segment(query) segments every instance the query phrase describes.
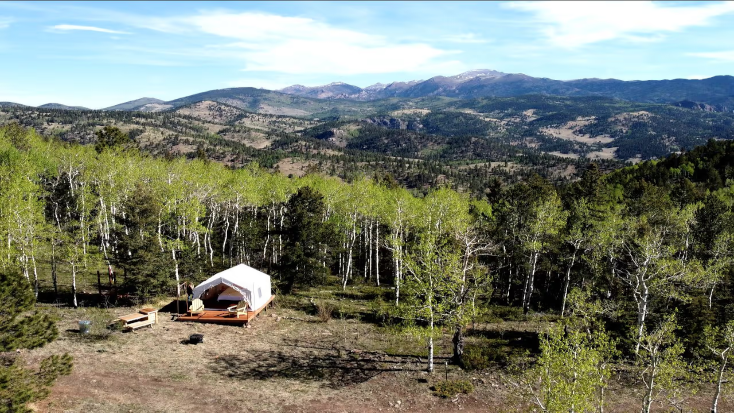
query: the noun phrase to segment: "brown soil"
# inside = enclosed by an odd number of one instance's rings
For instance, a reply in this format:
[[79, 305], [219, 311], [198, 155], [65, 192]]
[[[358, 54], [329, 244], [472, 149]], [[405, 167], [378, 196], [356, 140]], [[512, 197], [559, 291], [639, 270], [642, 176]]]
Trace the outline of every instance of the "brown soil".
[[[431, 384], [444, 379], [450, 336], [437, 341], [436, 371], [432, 376], [425, 373], [425, 341], [353, 319], [333, 319], [325, 323], [304, 312], [276, 307], [263, 312], [248, 328], [172, 321], [169, 314], [162, 313], [158, 324], [133, 333], [107, 332], [99, 327], [105, 321], [136, 310], [129, 308], [95, 311], [102, 315], [92, 335], [81, 337], [77, 331], [77, 320], [89, 316], [84, 310], [58, 309], [60, 338], [43, 348], [23, 353], [28, 363], [36, 365], [43, 356], [68, 352], [74, 356], [75, 363], [72, 375], [59, 379], [47, 399], [33, 406], [38, 412], [178, 412], [182, 411], [281, 412], [419, 412], [436, 411], [497, 412], [532, 411], [513, 394], [512, 386], [500, 368], [479, 372], [466, 372], [448, 365], [448, 378], [469, 380], [476, 386], [473, 393], [444, 400], [432, 394]], [[639, 392], [614, 383], [608, 391], [608, 412], [638, 411]], [[540, 329], [543, 325], [530, 322], [481, 325], [485, 335], [501, 330], [508, 338]], [[694, 402], [701, 412], [707, 410], [709, 394], [699, 393]], [[187, 344], [187, 338], [194, 333], [204, 334], [204, 343], [197, 345]], [[725, 398], [720, 405], [720, 411], [731, 411], [731, 401]], [[655, 411], [668, 411], [667, 406], [656, 405]]]
[[[389, 344], [394, 338], [381, 337], [374, 326], [351, 320], [334, 320], [324, 323], [301, 312], [281, 309], [270, 309], [260, 315], [250, 328], [170, 321], [168, 314], [162, 313], [158, 325], [131, 333], [116, 332], [104, 337], [81, 339], [76, 331], [77, 314], [72, 310], [62, 310], [61, 337], [49, 346], [26, 353], [25, 358], [33, 364], [46, 355], [68, 352], [74, 356], [75, 364], [72, 375], [59, 379], [49, 398], [33, 406], [40, 412], [77, 412], [100, 411], [111, 412], [148, 411], [163, 412], [196, 411], [340, 412], [393, 411], [496, 411], [502, 408], [501, 399], [489, 397], [490, 393], [501, 394], [498, 378], [490, 374], [476, 375], [478, 391], [449, 400], [431, 395], [430, 382], [443, 378], [443, 358], [437, 359], [441, 374], [428, 375], [424, 372], [425, 360], [409, 354], [389, 355], [372, 347]], [[193, 333], [204, 334], [204, 344], [188, 345], [185, 340]], [[127, 308], [110, 311], [110, 319], [135, 310]], [[450, 377], [464, 374], [450, 367]], [[408, 341], [418, 345], [413, 338]]]

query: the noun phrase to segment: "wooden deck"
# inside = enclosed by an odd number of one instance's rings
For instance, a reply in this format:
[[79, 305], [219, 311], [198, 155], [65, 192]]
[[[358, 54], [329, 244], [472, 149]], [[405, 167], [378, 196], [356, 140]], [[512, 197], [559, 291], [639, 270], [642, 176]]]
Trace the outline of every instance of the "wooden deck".
[[238, 318], [232, 313], [231, 313], [225, 308], [212, 308], [215, 306], [208, 307], [205, 303], [205, 310], [201, 313], [193, 315], [185, 314], [181, 314], [177, 317], [177, 321], [193, 322], [212, 323], [235, 325], [244, 325], [257, 316], [262, 311], [264, 311], [272, 302], [275, 296], [271, 296], [265, 304], [256, 310], [248, 311], [246, 315], [242, 315]]

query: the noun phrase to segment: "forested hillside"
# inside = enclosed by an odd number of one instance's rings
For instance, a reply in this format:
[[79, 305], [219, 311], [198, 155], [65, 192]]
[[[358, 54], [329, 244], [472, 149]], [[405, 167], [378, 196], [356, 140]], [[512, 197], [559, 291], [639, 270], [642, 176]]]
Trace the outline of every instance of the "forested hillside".
[[[107, 125], [113, 125], [126, 133], [146, 152], [161, 156], [204, 157], [229, 166], [240, 167], [254, 161], [267, 168], [280, 170], [285, 174], [301, 175], [308, 171], [319, 171], [348, 180], [367, 172], [390, 173], [405, 186], [420, 189], [447, 181], [454, 187], [470, 188], [473, 193], [486, 190], [485, 182], [489, 177], [511, 182], [533, 172], [555, 179], [566, 179], [574, 173], [576, 160], [551, 156], [530, 148], [510, 144], [490, 137], [472, 138], [464, 136], [454, 138], [433, 134], [394, 130], [388, 126], [376, 125], [370, 120], [350, 122], [337, 122], [253, 113], [228, 105], [210, 101], [204, 101], [181, 107], [175, 111], [162, 113], [41, 110], [36, 108], [10, 108], [0, 111], [0, 123], [17, 122], [22, 125], [32, 127], [44, 134], [58, 136], [61, 140], [87, 144], [97, 141], [95, 133]], [[456, 148], [448, 151], [436, 150], [443, 147]], [[342, 133], [345, 128], [352, 132]]]
[[464, 352], [464, 329], [468, 324], [486, 319], [490, 303], [530, 314], [540, 312], [558, 315], [559, 328], [540, 336], [540, 356], [522, 377], [529, 399], [542, 403], [583, 403], [587, 411], [604, 404], [603, 395], [612, 374], [623, 372], [640, 391], [643, 411], [655, 403], [683, 403], [692, 388], [713, 389], [728, 378], [726, 363], [732, 340], [732, 262], [734, 250], [734, 182], [730, 180], [734, 159], [734, 143], [711, 141], [705, 146], [658, 161], [648, 161], [604, 175], [594, 164], [585, 167], [578, 182], [555, 185], [536, 174], [514, 185], [495, 186], [478, 196], [436, 185], [425, 193], [403, 189], [389, 174], [366, 175], [348, 182], [314, 173], [296, 179], [264, 171], [255, 164], [237, 170], [205, 159], [159, 158], [140, 153], [124, 134], [101, 132], [96, 147], [64, 142], [13, 125], [0, 129], [0, 261], [5, 270], [18, 270], [37, 294], [44, 289], [76, 306], [80, 273], [101, 269], [110, 274], [120, 293], [142, 296], [173, 293], [183, 280], [197, 282], [222, 269], [243, 262], [272, 274], [282, 295], [310, 286], [337, 285], [344, 289], [367, 284], [388, 292], [389, 300], [375, 305], [373, 318], [399, 327], [407, 323], [425, 332], [429, 369], [433, 369], [433, 337], [442, 330], [452, 332], [454, 361], [469, 367], [479, 354]]
[[[403, 186], [423, 191], [440, 183], [479, 195], [491, 192], [495, 182], [514, 183], [536, 173], [554, 182], [577, 178], [588, 160], [594, 160], [604, 172], [620, 167], [622, 159], [634, 162], [692, 148], [711, 139], [732, 139], [733, 115], [697, 111], [667, 105], [639, 104], [604, 98], [568, 98], [545, 96], [525, 96], [513, 98], [490, 98], [459, 100], [437, 97], [413, 99], [392, 99], [370, 102], [369, 110], [357, 116], [336, 116], [329, 118], [285, 116], [251, 112], [228, 104], [208, 100], [191, 103], [163, 112], [95, 111], [8, 107], [0, 108], [0, 123], [16, 122], [69, 142], [94, 143], [97, 132], [107, 125], [118, 127], [132, 138], [142, 150], [159, 156], [209, 159], [237, 169], [254, 161], [266, 168], [297, 176], [310, 172], [319, 172], [349, 180], [364, 174], [389, 173]], [[320, 104], [338, 108], [352, 103], [342, 100], [322, 100]]]

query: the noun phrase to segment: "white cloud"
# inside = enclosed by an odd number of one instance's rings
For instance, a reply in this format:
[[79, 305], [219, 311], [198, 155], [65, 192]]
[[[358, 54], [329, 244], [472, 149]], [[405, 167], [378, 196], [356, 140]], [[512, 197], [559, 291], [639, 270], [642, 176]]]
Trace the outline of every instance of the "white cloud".
[[662, 39], [665, 33], [676, 32], [692, 26], [704, 26], [710, 24], [712, 18], [734, 12], [734, 2], [725, 2], [709, 3], [681, 6], [649, 1], [639, 2], [543, 2], [542, 1], [505, 3], [503, 7], [536, 14], [537, 24], [542, 25], [541, 30], [551, 43], [558, 46], [572, 48], [606, 40], [621, 39], [637, 42], [644, 41], [653, 41]]
[[59, 31], [90, 31], [106, 33], [115, 34], [130, 34], [130, 33], [122, 31], [108, 29], [91, 26], [70, 25], [66, 24], [62, 24], [60, 25], [56, 25], [50, 28]]
[[13, 20], [9, 18], [6, 18], [0, 17], [0, 29], [8, 28], [12, 22]]
[[689, 53], [690, 56], [702, 57], [705, 58], [719, 61], [724, 62], [734, 62], [734, 50], [730, 50], [731, 51], [707, 52], [693, 53]]
[[466, 33], [462, 34], [458, 34], [444, 38], [443, 40], [448, 42], [470, 44], [478, 44], [489, 43], [491, 40], [484, 39], [477, 35], [473, 33]]
[[169, 20], [156, 20], [155, 25], [147, 25], [150, 29], [170, 32], [174, 27], [178, 32], [203, 33], [236, 41], [227, 43], [208, 46], [205, 54], [244, 61], [244, 71], [268, 71], [293, 74], [327, 73], [341, 75], [403, 72], [414, 71], [448, 64], [437, 59], [456, 53], [452, 51], [442, 50], [425, 43], [404, 43], [382, 36], [340, 28], [308, 18], [248, 12], [242, 13], [215, 12], [186, 17], [180, 17]]

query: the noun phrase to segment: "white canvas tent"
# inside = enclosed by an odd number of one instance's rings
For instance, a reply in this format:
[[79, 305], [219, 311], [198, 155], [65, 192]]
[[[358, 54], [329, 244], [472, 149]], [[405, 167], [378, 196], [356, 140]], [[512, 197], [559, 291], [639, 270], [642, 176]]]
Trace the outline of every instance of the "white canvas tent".
[[241, 264], [214, 275], [194, 288], [193, 293], [194, 298], [223, 300], [236, 301], [244, 300], [248, 302], [251, 309], [255, 310], [266, 304], [271, 297], [271, 283], [270, 276], [244, 264]]

